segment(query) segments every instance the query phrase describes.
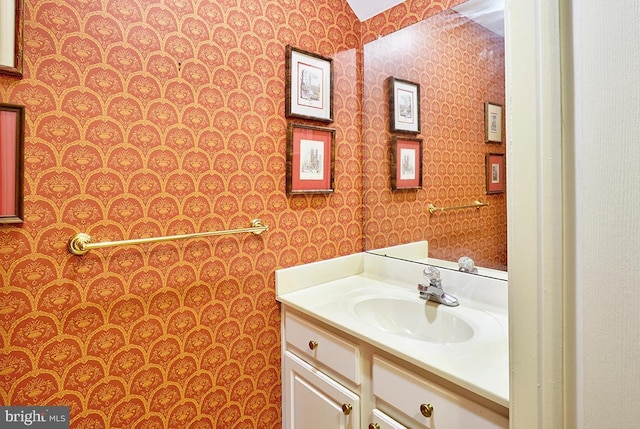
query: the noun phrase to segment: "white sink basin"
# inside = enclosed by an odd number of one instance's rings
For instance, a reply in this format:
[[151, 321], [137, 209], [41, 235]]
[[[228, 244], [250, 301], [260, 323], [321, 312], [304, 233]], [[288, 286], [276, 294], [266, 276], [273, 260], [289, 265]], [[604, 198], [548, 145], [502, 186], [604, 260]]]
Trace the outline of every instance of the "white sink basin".
[[385, 332], [413, 339], [418, 339], [434, 343], [456, 343], [468, 341], [474, 336], [474, 328], [460, 316], [461, 311], [456, 311], [456, 307], [448, 307], [420, 299], [411, 299], [387, 297], [369, 297], [355, 302], [352, 309], [356, 317], [362, 321]]

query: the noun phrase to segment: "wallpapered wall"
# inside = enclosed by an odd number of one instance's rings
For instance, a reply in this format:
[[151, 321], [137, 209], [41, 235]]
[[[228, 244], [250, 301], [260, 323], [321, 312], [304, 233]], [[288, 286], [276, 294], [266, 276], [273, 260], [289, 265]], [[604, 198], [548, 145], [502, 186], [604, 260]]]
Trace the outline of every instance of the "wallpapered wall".
[[[365, 237], [367, 250], [421, 240], [429, 240], [429, 256], [447, 260], [455, 260], [464, 255], [472, 257], [479, 266], [506, 269], [507, 260], [506, 213], [506, 194], [486, 195], [485, 178], [485, 153], [505, 153], [505, 144], [486, 144], [484, 133], [484, 102], [504, 105], [504, 43], [502, 38], [453, 11], [446, 11], [429, 17], [423, 21], [413, 12], [415, 5], [408, 2], [387, 12], [388, 22], [379, 16], [369, 21], [370, 28], [363, 30], [365, 41], [374, 33], [390, 33], [394, 22], [414, 24], [399, 31], [368, 42], [364, 47], [364, 105]], [[423, 139], [423, 186], [421, 190], [390, 191], [390, 142], [388, 105], [385, 80], [389, 75], [421, 84], [421, 133], [417, 137]], [[489, 203], [490, 207], [434, 213], [430, 217], [427, 207], [430, 202], [438, 207], [470, 205], [475, 199]], [[393, 18], [405, 16], [405, 20]]]
[[[25, 76], [21, 79], [0, 75], [0, 102], [26, 105], [25, 180], [25, 224], [0, 227], [0, 401], [4, 404], [70, 404], [73, 428], [189, 427], [194, 428], [278, 428], [281, 424], [279, 308], [274, 297], [274, 269], [362, 251], [363, 247], [361, 43], [396, 30], [459, 2], [411, 0], [361, 24], [343, 0], [161, 0], [25, 0]], [[331, 195], [285, 196], [285, 149], [287, 120], [284, 116], [284, 51], [287, 44], [334, 58], [334, 124], [336, 131], [335, 192]], [[261, 217], [271, 229], [260, 236], [245, 235], [99, 250], [82, 257], [68, 255], [65, 242], [78, 231], [89, 232], [96, 241], [245, 227], [253, 217]]]
[[[278, 428], [281, 423], [279, 308], [274, 295], [274, 269], [362, 251], [362, 169], [360, 67], [357, 62], [361, 26], [344, 0], [49, 0], [25, 0], [25, 78], [0, 77], [0, 102], [26, 105], [25, 182], [25, 224], [0, 227], [0, 401], [4, 404], [70, 404], [73, 428]], [[335, 193], [328, 195], [286, 197], [285, 190], [286, 120], [284, 116], [285, 45], [289, 44], [334, 58], [334, 124], [336, 131]], [[65, 249], [67, 240], [78, 231], [90, 233], [98, 241], [245, 227], [257, 216], [272, 228], [260, 236], [244, 235], [97, 250], [83, 257], [71, 256]]]

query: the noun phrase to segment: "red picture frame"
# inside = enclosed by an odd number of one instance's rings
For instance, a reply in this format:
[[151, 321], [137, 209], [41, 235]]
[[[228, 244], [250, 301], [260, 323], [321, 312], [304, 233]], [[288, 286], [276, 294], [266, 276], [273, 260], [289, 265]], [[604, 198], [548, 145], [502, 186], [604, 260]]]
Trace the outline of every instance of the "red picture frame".
[[333, 193], [334, 181], [334, 162], [335, 130], [330, 128], [290, 123], [287, 132], [287, 163], [286, 190], [287, 194], [322, 193]]
[[486, 163], [486, 194], [494, 194], [503, 193], [505, 189], [505, 171], [504, 154], [490, 153], [485, 155]]
[[23, 162], [25, 110], [24, 106], [0, 103], [0, 224], [23, 223]]
[[398, 137], [393, 137], [391, 143], [391, 190], [416, 189], [422, 189], [422, 139]]

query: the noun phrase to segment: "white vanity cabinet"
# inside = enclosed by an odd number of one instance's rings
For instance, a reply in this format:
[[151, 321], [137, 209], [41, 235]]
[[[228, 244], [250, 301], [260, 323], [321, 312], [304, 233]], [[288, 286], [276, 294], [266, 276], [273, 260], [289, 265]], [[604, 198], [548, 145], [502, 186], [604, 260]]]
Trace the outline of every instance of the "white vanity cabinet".
[[[426, 304], [419, 297], [414, 283], [422, 277], [423, 265], [404, 260], [363, 253], [276, 270], [276, 297], [282, 306], [283, 427], [289, 429], [508, 429], [509, 386], [507, 281], [451, 271], [441, 273], [449, 291], [460, 300], [459, 308], [438, 307], [436, 312], [424, 311]], [[451, 333], [462, 327], [470, 328], [473, 334], [458, 341], [425, 338], [424, 331], [412, 329], [422, 325], [431, 330], [445, 329]], [[425, 247], [414, 253], [427, 255]]]
[[283, 427], [289, 429], [408, 429], [508, 429], [508, 418], [462, 395], [441, 386], [420, 375], [421, 370], [397, 359], [389, 360], [382, 351], [371, 345], [313, 319], [283, 306]]

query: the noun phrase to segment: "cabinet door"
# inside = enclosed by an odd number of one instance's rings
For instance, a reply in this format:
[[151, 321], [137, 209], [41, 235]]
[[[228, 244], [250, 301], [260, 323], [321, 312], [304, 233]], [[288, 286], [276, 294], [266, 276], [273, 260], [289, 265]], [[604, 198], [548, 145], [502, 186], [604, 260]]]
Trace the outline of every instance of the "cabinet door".
[[384, 413], [377, 409], [374, 409], [372, 413], [371, 423], [369, 424], [368, 429], [407, 429], [405, 426], [399, 423]]
[[360, 429], [360, 405], [358, 396], [321, 372], [306, 363], [291, 353], [287, 351], [284, 353], [283, 382], [283, 411], [284, 429]]

